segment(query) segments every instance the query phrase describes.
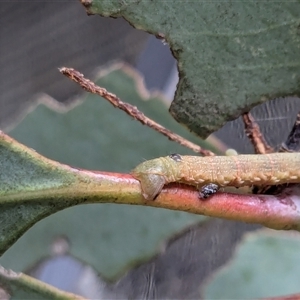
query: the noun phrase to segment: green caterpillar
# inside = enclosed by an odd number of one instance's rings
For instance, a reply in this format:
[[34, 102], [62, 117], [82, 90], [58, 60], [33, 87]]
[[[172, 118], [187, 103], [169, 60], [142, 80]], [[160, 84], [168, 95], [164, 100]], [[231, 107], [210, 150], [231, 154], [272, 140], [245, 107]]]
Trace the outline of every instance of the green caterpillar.
[[200, 196], [205, 198], [222, 186], [232, 186], [236, 187], [247, 186], [260, 186], [277, 185], [287, 183], [300, 183], [300, 153], [273, 153], [275, 154], [251, 155], [223, 156], [208, 156], [204, 157], [192, 156], [183, 156], [175, 154], [146, 161], [140, 164], [131, 172], [134, 178], [140, 181], [142, 190], [143, 197], [148, 200], [154, 200], [156, 196], [160, 193], [164, 185], [173, 182], [178, 182], [194, 186], [201, 190]]

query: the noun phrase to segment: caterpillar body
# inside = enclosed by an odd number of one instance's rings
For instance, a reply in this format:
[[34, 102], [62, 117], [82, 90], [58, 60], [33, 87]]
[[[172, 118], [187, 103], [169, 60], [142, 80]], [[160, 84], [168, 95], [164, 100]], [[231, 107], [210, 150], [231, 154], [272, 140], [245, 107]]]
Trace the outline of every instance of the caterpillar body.
[[148, 200], [153, 200], [160, 192], [165, 184], [176, 182], [192, 185], [198, 188], [208, 185], [214, 184], [220, 187], [225, 186], [232, 186], [236, 187], [249, 186], [262, 186], [277, 185], [287, 183], [300, 183], [300, 153], [273, 153], [275, 154], [251, 155], [223, 156], [209, 156], [205, 157], [191, 156], [183, 156], [175, 154], [146, 161], [138, 165], [131, 173], [141, 184], [143, 197]]

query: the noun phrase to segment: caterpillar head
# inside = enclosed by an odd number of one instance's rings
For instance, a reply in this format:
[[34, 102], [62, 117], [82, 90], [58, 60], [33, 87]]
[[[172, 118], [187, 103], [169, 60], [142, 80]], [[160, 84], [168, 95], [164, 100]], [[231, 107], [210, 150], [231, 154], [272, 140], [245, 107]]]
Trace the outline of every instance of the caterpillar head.
[[149, 160], [144, 162], [140, 164], [131, 172], [132, 176], [139, 180], [141, 185], [143, 197], [147, 200], [154, 200], [155, 198], [161, 191], [166, 182], [166, 168], [165, 163], [163, 158], [156, 158], [158, 159]]

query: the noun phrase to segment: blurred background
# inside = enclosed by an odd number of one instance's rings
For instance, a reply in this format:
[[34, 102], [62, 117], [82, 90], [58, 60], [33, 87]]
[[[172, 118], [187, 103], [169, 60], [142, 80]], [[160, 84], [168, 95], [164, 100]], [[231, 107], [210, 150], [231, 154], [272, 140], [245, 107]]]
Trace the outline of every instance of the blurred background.
[[[0, 128], [8, 132], [16, 120], [21, 120], [25, 113], [45, 94], [63, 103], [69, 103], [81, 92], [77, 86], [58, 72], [58, 68], [64, 66], [74, 68], [85, 74], [87, 78], [92, 78], [99, 67], [103, 68], [116, 61], [122, 61], [136, 68], [143, 77], [146, 87], [151, 91], [160, 90], [171, 103], [178, 80], [176, 64], [168, 46], [153, 36], [133, 28], [123, 18], [114, 19], [97, 16], [88, 16], [79, 1], [36, 1], [32, 2], [16, 1], [0, 2]], [[54, 240], [49, 240], [50, 250], [44, 257], [22, 271], [62, 289], [95, 299], [176, 299], [200, 298], [202, 286], [214, 272], [229, 261], [237, 244], [246, 232], [256, 230], [259, 226], [229, 221], [212, 219], [203, 224], [195, 224], [170, 239], [158, 255], [136, 265], [112, 283], [104, 280], [93, 267], [68, 254], [71, 244], [66, 236], [59, 236]], [[254, 109], [253, 114], [270, 145], [276, 148], [285, 140], [295, 120], [295, 116], [300, 109], [299, 99], [276, 99]], [[241, 119], [228, 123], [214, 135], [229, 148], [234, 148], [240, 153], [252, 153], [253, 149], [245, 136]]]

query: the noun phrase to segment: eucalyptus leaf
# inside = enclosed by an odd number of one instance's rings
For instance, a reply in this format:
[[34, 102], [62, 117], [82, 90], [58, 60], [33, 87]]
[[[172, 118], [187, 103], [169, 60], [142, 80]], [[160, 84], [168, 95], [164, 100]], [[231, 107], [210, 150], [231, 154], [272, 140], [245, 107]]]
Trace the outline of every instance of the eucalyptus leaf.
[[120, 1], [116, 0], [92, 0], [83, 2], [89, 14], [99, 14], [103, 16], [122, 17], [138, 29], [152, 33], [163, 39], [169, 46], [177, 62], [179, 74], [179, 81], [174, 101], [170, 107], [170, 111], [174, 118], [200, 136], [204, 137], [220, 128], [225, 122], [236, 118], [243, 112], [262, 102], [283, 96], [294, 95], [300, 95], [300, 45], [299, 22], [300, 5], [299, 1], [260, 2], [252, 1], [164, 1], [156, 0], [152, 1], [144, 0], [139, 1], [131, 0]]

